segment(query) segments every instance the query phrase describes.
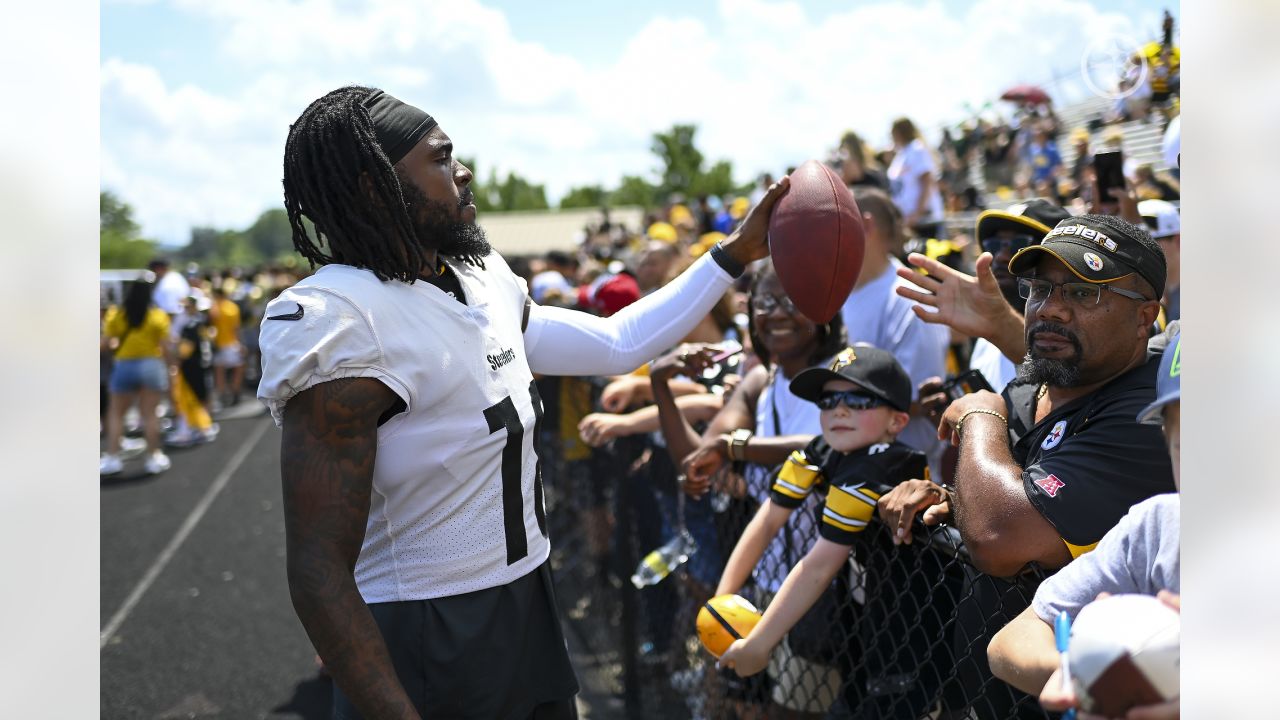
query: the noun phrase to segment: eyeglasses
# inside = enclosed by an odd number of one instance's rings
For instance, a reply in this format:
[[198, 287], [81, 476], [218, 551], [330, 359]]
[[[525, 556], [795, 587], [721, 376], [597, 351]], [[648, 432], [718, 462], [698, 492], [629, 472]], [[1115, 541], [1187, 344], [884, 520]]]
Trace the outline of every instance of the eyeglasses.
[[766, 315], [771, 313], [776, 309], [781, 308], [784, 313], [789, 314], [794, 314], [799, 311], [789, 298], [785, 297], [776, 297], [769, 295], [762, 295], [751, 298], [753, 312], [760, 315]]
[[1018, 278], [1019, 296], [1027, 300], [1029, 304], [1041, 304], [1049, 298], [1056, 287], [1061, 287], [1064, 300], [1071, 304], [1084, 307], [1091, 307], [1099, 304], [1103, 288], [1124, 297], [1142, 301], [1150, 301], [1146, 297], [1133, 291], [1116, 288], [1106, 283], [1071, 282], [1055, 284], [1043, 279], [1029, 278]]
[[1028, 234], [1021, 234], [1012, 236], [1001, 237], [997, 236], [989, 236], [980, 240], [981, 249], [994, 255], [1006, 250], [1013, 253], [1039, 242], [1039, 238]]
[[889, 404], [881, 398], [854, 391], [825, 391], [820, 394], [816, 403], [821, 410], [831, 410], [842, 404], [852, 410], [865, 410]]

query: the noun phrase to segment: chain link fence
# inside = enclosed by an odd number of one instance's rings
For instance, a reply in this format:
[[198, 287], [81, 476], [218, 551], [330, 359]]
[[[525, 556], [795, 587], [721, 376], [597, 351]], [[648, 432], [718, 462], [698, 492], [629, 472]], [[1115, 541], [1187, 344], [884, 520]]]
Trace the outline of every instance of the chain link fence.
[[[589, 449], [576, 438], [576, 421], [593, 408], [601, 385], [589, 380], [545, 378], [540, 392], [547, 406], [543, 467], [552, 543], [552, 561], [565, 627], [579, 650], [576, 668], [584, 690], [612, 700], [592, 707], [590, 718], [703, 718], [751, 720], [786, 718], [932, 718], [943, 720], [1047, 718], [1035, 699], [991, 676], [985, 650], [994, 633], [1028, 606], [1042, 574], [1030, 573], [1013, 581], [993, 578], [975, 570], [955, 528], [917, 528], [911, 545], [893, 546], [887, 530], [875, 522], [856, 538], [848, 561], [822, 597], [773, 653], [768, 670], [747, 679], [716, 668], [714, 659], [701, 647], [695, 632], [695, 614], [711, 595], [734, 545], [759, 505], [755, 499], [714, 492], [699, 501], [681, 500], [675, 469], [659, 439], [649, 435], [620, 438], [599, 449]], [[817, 537], [816, 497], [795, 512], [740, 593], [763, 610], [792, 565], [806, 553]], [[698, 546], [686, 562], [655, 584], [637, 589], [630, 579], [643, 557], [685, 529]]]

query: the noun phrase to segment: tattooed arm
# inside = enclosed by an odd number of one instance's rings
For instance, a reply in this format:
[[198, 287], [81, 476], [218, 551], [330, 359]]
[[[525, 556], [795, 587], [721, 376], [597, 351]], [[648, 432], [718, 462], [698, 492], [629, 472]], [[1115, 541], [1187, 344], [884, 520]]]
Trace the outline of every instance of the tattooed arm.
[[288, 582], [295, 611], [331, 676], [365, 718], [418, 719], [417, 712], [398, 679], [381, 633], [356, 587], [353, 571], [363, 541], [369, 509], [378, 419], [400, 400], [383, 382], [368, 378], [345, 378], [322, 383], [298, 394], [285, 406], [281, 458], [286, 529]]

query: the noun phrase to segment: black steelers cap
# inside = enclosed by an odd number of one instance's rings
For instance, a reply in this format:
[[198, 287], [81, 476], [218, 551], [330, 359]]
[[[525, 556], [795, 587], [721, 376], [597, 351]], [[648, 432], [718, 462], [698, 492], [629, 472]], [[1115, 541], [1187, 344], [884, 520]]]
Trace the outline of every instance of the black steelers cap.
[[1115, 216], [1088, 214], [1063, 220], [1046, 235], [1040, 244], [1026, 247], [1014, 255], [1009, 264], [1009, 271], [1017, 276], [1030, 272], [1040, 258], [1039, 253], [1048, 253], [1063, 263], [1082, 280], [1093, 283], [1106, 283], [1137, 273], [1152, 286], [1158, 300], [1164, 291], [1167, 268], [1163, 252], [1146, 228], [1132, 224]]
[[816, 402], [821, 394], [824, 385], [831, 380], [845, 380], [855, 383], [871, 394], [884, 400], [899, 411], [908, 412], [912, 400], [913, 390], [911, 381], [906, 372], [890, 352], [868, 345], [860, 345], [842, 350], [827, 367], [816, 367], [807, 369], [798, 374], [790, 383], [790, 389], [793, 394], [811, 402]]
[[1030, 234], [1041, 237], [1050, 232], [1060, 221], [1071, 217], [1070, 213], [1063, 208], [1043, 198], [1036, 198], [1023, 202], [1014, 204], [1003, 210], [986, 210], [978, 216], [975, 226], [975, 238], [984, 239], [1002, 230], [1009, 230], [1017, 233]]

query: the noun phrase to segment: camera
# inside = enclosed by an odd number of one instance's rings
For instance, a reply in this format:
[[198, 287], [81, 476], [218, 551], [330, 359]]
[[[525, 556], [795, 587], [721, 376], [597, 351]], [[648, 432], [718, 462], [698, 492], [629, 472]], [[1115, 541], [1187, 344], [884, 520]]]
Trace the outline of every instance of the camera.
[[969, 370], [945, 381], [942, 388], [949, 401], [954, 401], [965, 395], [982, 390], [994, 391], [982, 374], [976, 370]]

